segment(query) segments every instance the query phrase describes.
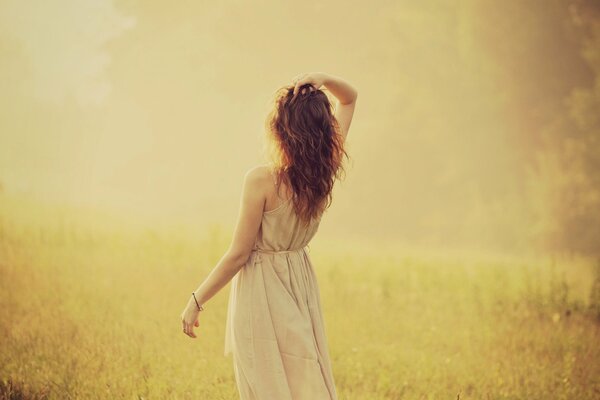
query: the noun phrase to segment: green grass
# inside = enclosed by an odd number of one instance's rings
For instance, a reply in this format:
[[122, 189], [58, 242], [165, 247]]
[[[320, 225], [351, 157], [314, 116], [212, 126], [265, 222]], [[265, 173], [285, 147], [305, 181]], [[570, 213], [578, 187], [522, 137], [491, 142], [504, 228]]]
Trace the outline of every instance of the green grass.
[[[393, 246], [364, 248], [335, 246], [316, 237], [310, 252], [316, 268], [337, 389], [340, 399], [598, 399], [600, 395], [600, 264], [580, 259], [517, 259], [479, 255], [416, 253]], [[226, 238], [198, 238], [134, 229], [74, 228], [50, 219], [35, 224], [25, 221], [13, 207], [4, 203], [0, 209], [0, 337], [0, 399], [238, 399], [231, 359], [223, 355], [225, 320], [229, 284], [209, 302], [197, 329], [198, 339], [192, 340], [181, 332], [180, 315], [191, 289], [196, 287], [214, 266], [228, 245]]]

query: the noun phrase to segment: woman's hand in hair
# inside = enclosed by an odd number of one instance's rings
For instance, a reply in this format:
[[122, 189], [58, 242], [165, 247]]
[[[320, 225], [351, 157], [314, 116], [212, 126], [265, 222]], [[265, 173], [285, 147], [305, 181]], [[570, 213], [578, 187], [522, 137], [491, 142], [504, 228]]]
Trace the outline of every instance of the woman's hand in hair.
[[[326, 78], [324, 73], [316, 72], [312, 73], [305, 73], [297, 75], [291, 82], [295, 85], [292, 99], [294, 99], [299, 92], [303, 94], [314, 90], [318, 90], [324, 83]], [[311, 88], [303, 88], [301, 87], [307, 84], [311, 84]], [[301, 88], [303, 89], [300, 91]]]

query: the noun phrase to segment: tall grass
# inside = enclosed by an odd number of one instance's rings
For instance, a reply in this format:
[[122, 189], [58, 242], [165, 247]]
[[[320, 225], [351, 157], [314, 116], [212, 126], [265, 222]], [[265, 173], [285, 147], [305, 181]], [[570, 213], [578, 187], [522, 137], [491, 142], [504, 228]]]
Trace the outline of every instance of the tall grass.
[[[335, 379], [340, 399], [598, 399], [600, 390], [600, 264], [575, 258], [515, 259], [457, 253], [442, 255], [390, 246], [344, 246], [316, 237], [310, 249], [318, 278]], [[229, 237], [217, 233], [203, 236], [159, 229], [151, 230], [128, 226], [126, 220], [108, 224], [105, 218], [75, 216], [67, 209], [60, 211], [4, 198], [0, 202], [0, 335], [0, 399], [237, 399], [231, 359], [223, 356], [225, 317], [229, 285], [208, 303], [194, 341], [181, 332], [180, 314], [191, 290], [201, 282], [226, 249]]]

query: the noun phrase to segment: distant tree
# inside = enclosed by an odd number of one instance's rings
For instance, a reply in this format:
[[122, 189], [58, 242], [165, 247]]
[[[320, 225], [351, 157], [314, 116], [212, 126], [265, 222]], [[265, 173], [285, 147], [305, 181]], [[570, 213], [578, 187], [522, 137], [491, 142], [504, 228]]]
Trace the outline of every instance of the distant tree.
[[581, 80], [579, 84], [573, 84], [567, 95], [561, 97], [560, 107], [551, 115], [546, 115], [547, 121], [539, 130], [542, 140], [540, 148], [535, 153], [531, 186], [535, 186], [539, 189], [536, 193], [543, 199], [533, 203], [538, 206], [541, 230], [538, 237], [545, 246], [552, 249], [600, 256], [600, 17], [600, 3], [592, 1], [578, 1], [569, 3], [563, 2], [565, 12], [563, 25], [565, 34], [576, 43], [577, 58], [590, 72], [590, 79]]
[[600, 255], [600, 1], [579, 1], [569, 5], [570, 21], [580, 40], [581, 57], [593, 72], [595, 78], [587, 87], [574, 87], [564, 103], [572, 131], [564, 134], [560, 149], [563, 161], [574, 172], [565, 185], [564, 192], [571, 200], [560, 209], [557, 216], [563, 229], [562, 243], [569, 249], [590, 254]]
[[494, 3], [478, 3], [481, 20], [495, 22], [481, 28], [481, 40], [496, 58], [495, 64], [497, 79], [505, 84], [497, 95], [505, 99], [505, 114], [511, 131], [509, 138], [515, 147], [519, 149], [523, 177], [524, 197], [534, 221], [533, 237], [544, 249], [600, 255], [600, 2], [593, 0], [535, 0], [523, 2], [504, 2], [501, 14]]

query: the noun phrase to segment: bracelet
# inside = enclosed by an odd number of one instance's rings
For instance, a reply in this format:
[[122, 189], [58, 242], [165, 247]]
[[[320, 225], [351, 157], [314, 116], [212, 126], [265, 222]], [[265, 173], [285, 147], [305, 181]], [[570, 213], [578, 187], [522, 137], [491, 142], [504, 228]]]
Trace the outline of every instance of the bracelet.
[[195, 296], [195, 294], [196, 293], [192, 292], [192, 296], [193, 296], [197, 306], [198, 310], [199, 311], [203, 311], [204, 309], [204, 307], [198, 304], [197, 300]]

